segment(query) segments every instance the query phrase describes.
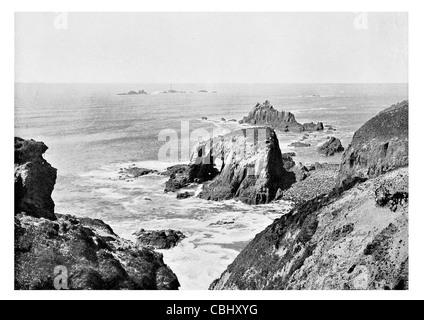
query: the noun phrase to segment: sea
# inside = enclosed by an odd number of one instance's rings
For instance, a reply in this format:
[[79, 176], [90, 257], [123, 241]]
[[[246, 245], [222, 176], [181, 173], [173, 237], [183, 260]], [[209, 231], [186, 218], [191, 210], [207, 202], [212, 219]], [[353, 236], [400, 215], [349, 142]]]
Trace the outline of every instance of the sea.
[[[390, 105], [408, 99], [408, 84], [139, 84], [15, 84], [15, 136], [44, 142], [49, 148], [44, 158], [59, 171], [53, 195], [56, 213], [100, 219], [109, 224], [119, 236], [135, 241], [134, 233], [141, 229], [152, 230], [174, 229], [182, 231], [187, 237], [171, 250], [159, 250], [164, 256], [164, 260], [178, 276], [182, 290], [205, 290], [220, 275], [250, 241], [267, 226], [290, 210], [292, 204], [282, 201], [265, 205], [251, 206], [233, 200], [221, 202], [206, 201], [195, 197], [178, 201], [174, 193], [164, 193], [166, 177], [155, 173], [137, 178], [122, 178], [120, 171], [135, 166], [162, 171], [175, 163], [188, 163], [190, 150], [194, 149], [201, 131], [202, 137], [213, 136], [242, 128], [238, 121], [248, 114], [256, 104], [268, 100], [276, 109], [292, 112], [300, 123], [320, 121], [333, 127], [335, 131], [312, 132], [306, 138], [303, 133], [291, 133], [277, 132], [282, 152], [296, 152], [294, 160], [308, 165], [317, 162], [340, 163], [341, 153], [330, 158], [319, 155], [315, 149], [331, 136], [340, 138], [344, 147], [348, 146], [356, 130], [368, 120]], [[302, 139], [311, 147], [295, 148], [288, 145]], [[148, 94], [130, 95], [117, 95], [131, 91], [145, 90]], [[188, 187], [197, 193], [201, 191], [201, 186], [195, 185]], [[185, 93], [165, 93], [171, 88]], [[167, 145], [172, 140], [173, 150], [167, 151]]]

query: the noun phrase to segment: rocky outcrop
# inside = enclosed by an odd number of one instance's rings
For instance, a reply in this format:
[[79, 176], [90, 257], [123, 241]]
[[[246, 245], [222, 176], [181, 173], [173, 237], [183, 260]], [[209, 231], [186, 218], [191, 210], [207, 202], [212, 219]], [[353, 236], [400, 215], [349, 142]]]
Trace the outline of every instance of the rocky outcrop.
[[[214, 165], [212, 160], [203, 162], [199, 160], [191, 163], [187, 165], [177, 165], [167, 168], [166, 172], [162, 174], [170, 176], [168, 180], [165, 184], [165, 192], [175, 192], [179, 190], [188, 186], [193, 183], [202, 183], [210, 180], [214, 178], [219, 172]], [[202, 152], [202, 148], [197, 152], [199, 152], [198, 159], [203, 159], [201, 152]]]
[[319, 146], [317, 150], [319, 154], [321, 154], [325, 156], [332, 156], [336, 154], [334, 153], [339, 153], [344, 151], [344, 147], [343, 147], [341, 142], [340, 139], [334, 137], [330, 137], [325, 143], [320, 146]]
[[179, 199], [186, 199], [194, 196], [195, 194], [194, 192], [190, 192], [186, 191], [187, 192], [181, 192], [177, 193], [177, 194], [176, 198]]
[[286, 170], [276, 134], [270, 127], [264, 128], [256, 128], [239, 130], [225, 136], [220, 137], [206, 144], [207, 147], [211, 142], [210, 151], [206, 155], [206, 160], [218, 161], [221, 163], [217, 167], [221, 168], [220, 173], [214, 180], [204, 185], [203, 190], [199, 197], [209, 200], [218, 200], [237, 199], [245, 203], [252, 204], [258, 204], [267, 203], [274, 200], [277, 191], [285, 190], [291, 186], [295, 181], [294, 174]]
[[338, 182], [340, 186], [348, 183], [356, 179], [363, 179], [372, 178], [400, 167], [408, 166], [409, 161], [408, 150], [408, 100], [392, 106], [383, 111], [363, 125], [355, 134], [351, 143], [343, 155]]
[[392, 211], [389, 206], [380, 207], [376, 202], [375, 191], [382, 185], [389, 184], [403, 191], [408, 190], [408, 168], [402, 168], [357, 185], [345, 192], [340, 196], [335, 192], [317, 197], [298, 206], [288, 214], [277, 220], [258, 235], [241, 253], [222, 275], [211, 285], [211, 289], [266, 290], [270, 289], [283, 290], [288, 289], [327, 290], [355, 289], [376, 290], [399, 290], [408, 289], [408, 201], [398, 202], [396, 211]]
[[286, 132], [291, 131], [295, 132], [308, 131], [317, 131], [324, 130], [324, 126], [322, 122], [301, 124], [296, 121], [295, 116], [291, 112], [279, 111], [272, 106], [268, 100], [262, 104], [258, 103], [254, 108], [248, 115], [238, 122], [244, 124], [248, 124], [262, 126], [268, 126], [274, 129], [282, 130]]
[[134, 234], [137, 239], [136, 243], [140, 246], [145, 247], [151, 247], [155, 249], [170, 249], [174, 247], [181, 241], [185, 238], [185, 235], [179, 231], [171, 230], [164, 230], [154, 231], [142, 229]]
[[128, 168], [120, 168], [119, 173], [119, 179], [122, 180], [136, 178], [151, 174], [156, 174], [160, 173], [156, 170], [144, 168], [139, 168], [135, 166], [132, 166]]
[[[408, 242], [408, 137], [408, 102], [403, 102], [384, 111], [369, 121], [356, 132], [351, 145], [346, 151], [332, 191], [320, 186], [320, 182], [312, 189], [305, 189], [313, 195], [306, 201], [299, 201], [292, 211], [278, 219], [257, 236], [241, 253], [220, 278], [212, 283], [211, 289], [287, 289], [330, 290], [351, 289], [406, 290], [409, 286], [408, 267], [409, 263]], [[293, 185], [292, 190], [301, 191], [312, 178], [314, 174]], [[308, 168], [309, 172], [322, 170], [323, 165], [315, 165]], [[290, 189], [282, 197], [289, 195]]]
[[137, 246], [130, 241], [119, 238], [108, 225], [101, 221], [86, 218], [82, 219], [67, 215], [59, 215], [57, 220], [53, 221], [42, 218], [35, 218], [22, 213], [15, 216], [15, 290], [55, 290], [54, 281], [56, 276], [54, 271], [57, 266], [65, 267], [68, 273], [68, 290], [118, 290], [122, 289], [133, 290], [161, 290], [178, 289], [179, 283], [174, 273], [164, 264], [162, 255], [150, 249]]
[[300, 142], [294, 142], [288, 145], [289, 147], [300, 148], [311, 147], [311, 144], [307, 143], [305, 143], [298, 141]]
[[15, 158], [14, 171], [15, 205], [15, 214], [24, 212], [35, 217], [55, 220], [54, 209], [54, 203], [51, 196], [56, 180], [57, 170], [50, 165], [43, 157], [48, 148], [43, 142], [37, 142], [33, 140], [26, 140], [15, 137], [14, 142], [14, 154]]
[[53, 201], [51, 195], [56, 177], [56, 170], [41, 157], [47, 149], [44, 143], [15, 138], [15, 290], [55, 290], [55, 280], [59, 273], [55, 274], [55, 270], [60, 267], [61, 272], [67, 271], [67, 288], [79, 290], [91, 289], [95, 290], [140, 289], [179, 289], [178, 277], [164, 264], [162, 255], [117, 236], [110, 226], [99, 220], [55, 214]]

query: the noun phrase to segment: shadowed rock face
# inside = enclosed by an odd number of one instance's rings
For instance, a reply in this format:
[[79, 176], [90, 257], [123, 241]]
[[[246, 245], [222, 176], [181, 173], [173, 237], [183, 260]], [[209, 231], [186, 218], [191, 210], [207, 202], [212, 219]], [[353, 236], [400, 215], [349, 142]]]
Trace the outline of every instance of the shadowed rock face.
[[15, 160], [14, 189], [15, 187], [15, 214], [23, 211], [35, 217], [41, 217], [52, 220], [56, 219], [54, 212], [54, 203], [51, 196], [56, 180], [57, 170], [51, 166], [48, 162], [44, 160], [43, 155], [48, 148], [43, 142], [37, 142], [33, 140], [26, 140], [19, 138], [15, 138], [14, 144]]
[[295, 181], [295, 175], [285, 169], [285, 163], [283, 159], [276, 134], [270, 127], [265, 128], [243, 129], [232, 133], [215, 140], [212, 145], [212, 160], [221, 162], [217, 166], [221, 168], [220, 173], [215, 179], [210, 182], [205, 184], [203, 191], [200, 196], [204, 199], [211, 200], [216, 200], [237, 199], [245, 203], [252, 204], [258, 204], [267, 203], [274, 200], [277, 191], [285, 190], [291, 186]]
[[138, 289], [178, 289], [179, 283], [174, 273], [164, 264], [162, 255], [151, 250], [134, 244], [117, 236], [110, 226], [99, 220], [55, 214], [53, 201], [51, 197], [56, 177], [56, 170], [41, 157], [47, 149], [44, 143], [15, 138], [15, 282], [15, 290], [54, 290], [55, 268], [59, 266], [67, 267], [68, 273], [68, 288], [77, 290]]
[[291, 112], [279, 111], [272, 106], [269, 101], [265, 101], [262, 105], [258, 103], [250, 113], [239, 122], [247, 124], [263, 126], [268, 126], [274, 129], [277, 129], [285, 131], [292, 131], [296, 132], [301, 131], [315, 131], [324, 130], [324, 126], [322, 122], [301, 124], [296, 121], [295, 116]]
[[340, 186], [358, 178], [364, 179], [368, 178], [372, 178], [400, 167], [408, 166], [409, 161], [408, 150], [408, 101], [404, 101], [393, 106], [383, 111], [363, 125], [355, 134], [351, 143], [343, 155], [338, 182]]
[[332, 156], [336, 153], [344, 152], [344, 148], [341, 143], [340, 139], [334, 137], [330, 137], [330, 139], [323, 144], [323, 145], [319, 147], [317, 151], [321, 154], [327, 156]]

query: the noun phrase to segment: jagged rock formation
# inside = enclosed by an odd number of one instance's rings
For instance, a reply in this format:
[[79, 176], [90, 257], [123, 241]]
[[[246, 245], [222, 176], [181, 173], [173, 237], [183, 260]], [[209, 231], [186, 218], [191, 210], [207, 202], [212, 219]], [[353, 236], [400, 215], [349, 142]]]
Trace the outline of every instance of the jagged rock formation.
[[266, 101], [262, 104], [257, 104], [254, 108], [248, 115], [238, 122], [242, 124], [244, 123], [254, 125], [264, 126], [268, 126], [272, 128], [282, 130], [286, 132], [291, 131], [317, 131], [324, 130], [324, 126], [322, 122], [301, 124], [296, 121], [295, 116], [291, 112], [279, 111], [272, 106], [269, 101]]
[[284, 289], [330, 290], [353, 289], [408, 289], [408, 203], [398, 204], [395, 213], [388, 207], [377, 207], [374, 191], [382, 184], [390, 183], [403, 190], [407, 189], [408, 177], [407, 167], [398, 170], [357, 185], [340, 196], [335, 193], [318, 197], [297, 207], [293, 211], [277, 220], [258, 235], [241, 253], [222, 275], [211, 285], [211, 289], [220, 290], [237, 289], [241, 290]]
[[340, 139], [334, 137], [330, 137], [326, 142], [317, 149], [318, 153], [323, 155], [326, 156], [332, 156], [336, 153], [339, 153], [344, 151], [344, 147], [343, 147], [341, 142]]
[[110, 226], [99, 220], [54, 214], [54, 205], [51, 195], [56, 177], [56, 170], [41, 157], [47, 149], [44, 143], [15, 138], [15, 290], [55, 290], [55, 267], [62, 266], [68, 270], [68, 288], [101, 290], [106, 289], [178, 289], [179, 283], [174, 273], [164, 264], [162, 255], [150, 249], [138, 246], [130, 241], [122, 239], [115, 234]]
[[339, 185], [343, 185], [355, 179], [362, 179], [371, 178], [400, 167], [408, 166], [409, 161], [408, 152], [408, 100], [392, 106], [383, 111], [363, 125], [355, 134], [351, 143], [343, 155], [339, 177]]
[[[291, 212], [277, 220], [258, 235], [241, 253], [222, 275], [219, 279], [212, 283], [211, 289], [302, 289], [315, 290], [366, 289], [403, 290], [409, 288], [408, 267], [409, 262], [408, 243], [408, 144], [407, 135], [408, 129], [407, 102], [403, 102], [384, 111], [369, 121], [355, 133], [351, 146], [346, 151], [332, 192], [323, 188], [322, 193], [307, 201], [300, 201]], [[302, 185], [298, 183], [293, 186], [300, 189]], [[305, 185], [310, 177], [300, 182]]]
[[50, 165], [42, 156], [48, 148], [43, 142], [37, 142], [33, 140], [26, 140], [15, 137], [14, 142], [14, 150], [15, 161], [14, 170], [15, 206], [15, 214], [24, 211], [28, 214], [39, 218], [43, 217], [48, 219], [55, 220], [54, 209], [54, 203], [51, 196], [56, 180], [57, 170]]
[[142, 229], [134, 234], [137, 239], [136, 243], [140, 246], [145, 247], [151, 247], [157, 249], [170, 249], [174, 247], [181, 241], [185, 238], [185, 235], [179, 231], [171, 230], [164, 230], [154, 231]]
[[209, 200], [218, 200], [237, 199], [245, 203], [252, 204], [258, 204], [267, 203], [274, 200], [277, 191], [285, 190], [291, 186], [295, 181], [294, 174], [286, 170], [276, 134], [270, 127], [265, 128], [243, 129], [232, 133], [214, 140], [210, 148], [211, 152], [205, 153], [207, 160], [212, 154], [212, 160], [216, 162], [217, 158], [221, 162], [220, 167], [220, 174], [212, 181], [205, 184], [200, 197]]

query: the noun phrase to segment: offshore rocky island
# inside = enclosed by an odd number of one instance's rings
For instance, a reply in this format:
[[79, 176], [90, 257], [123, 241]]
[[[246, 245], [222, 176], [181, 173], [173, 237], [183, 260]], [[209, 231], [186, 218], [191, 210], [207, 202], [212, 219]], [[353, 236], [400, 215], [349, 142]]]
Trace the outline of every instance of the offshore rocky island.
[[[210, 289], [218, 290], [303, 289], [408, 289], [408, 102], [404, 101], [381, 112], [362, 126], [355, 134], [346, 151], [338, 138], [332, 136], [316, 151], [327, 157], [344, 151], [340, 165], [317, 163], [305, 165], [294, 161], [295, 155], [281, 152], [276, 132], [296, 132], [308, 134], [328, 128], [322, 122], [299, 124], [291, 112], [278, 111], [267, 101], [254, 107], [251, 113], [240, 121], [243, 129], [200, 143], [189, 164], [182, 164], [171, 167], [161, 174], [169, 176], [164, 192], [176, 192], [178, 198], [193, 197], [194, 193], [180, 192], [192, 184], [203, 184], [199, 198], [215, 201], [234, 199], [252, 205], [264, 204], [279, 200], [287, 200], [293, 202], [293, 209], [258, 234], [219, 278], [211, 284]], [[186, 236], [175, 230], [147, 231], [143, 229], [136, 233], [138, 239], [136, 243], [121, 238], [103, 221], [56, 214], [51, 196], [56, 178], [56, 170], [44, 160], [43, 155], [47, 148], [42, 142], [15, 138], [15, 289], [53, 289], [53, 268], [58, 265], [69, 266], [70, 289], [179, 289], [178, 279], [154, 248], [170, 248], [176, 245]], [[122, 173], [134, 175], [159, 174], [148, 169], [132, 168]]]

